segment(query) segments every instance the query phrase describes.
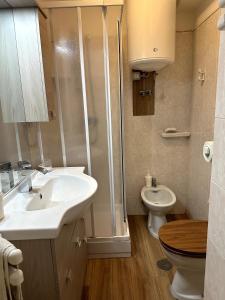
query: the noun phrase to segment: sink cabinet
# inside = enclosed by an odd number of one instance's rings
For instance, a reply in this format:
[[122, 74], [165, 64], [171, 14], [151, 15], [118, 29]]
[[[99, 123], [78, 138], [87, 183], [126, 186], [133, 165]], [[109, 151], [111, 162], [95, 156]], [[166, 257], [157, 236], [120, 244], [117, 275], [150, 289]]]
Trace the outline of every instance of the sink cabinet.
[[77, 222], [63, 226], [59, 236], [55, 239], [51, 240], [35, 240], [13, 241], [14, 245], [22, 250], [24, 259], [21, 268], [23, 271], [25, 280], [22, 286], [23, 292], [24, 300], [77, 300], [81, 299], [84, 279], [87, 261], [87, 241], [85, 235], [85, 229], [84, 220], [80, 218]]

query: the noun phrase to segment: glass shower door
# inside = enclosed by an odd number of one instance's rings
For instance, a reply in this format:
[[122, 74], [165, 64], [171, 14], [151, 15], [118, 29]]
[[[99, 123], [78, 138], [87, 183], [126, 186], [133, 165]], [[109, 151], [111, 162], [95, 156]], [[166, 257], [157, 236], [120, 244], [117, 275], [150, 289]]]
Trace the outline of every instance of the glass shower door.
[[57, 95], [59, 99], [58, 112], [62, 119], [61, 130], [63, 132], [62, 147], [66, 160], [66, 166], [75, 166], [82, 165], [87, 166], [86, 144], [85, 133], [84, 112], [83, 105], [82, 88], [80, 62], [79, 47], [78, 25], [77, 20], [77, 12], [76, 8], [56, 8], [51, 10], [51, 20], [52, 34], [54, 46], [56, 71], [55, 78], [58, 88]]
[[[122, 199], [123, 199], [122, 149], [121, 140], [121, 127], [120, 86], [119, 49], [118, 22], [121, 16], [121, 7], [111, 7], [106, 9], [98, 8], [81, 8], [82, 16], [86, 79], [88, 106], [88, 115], [92, 169], [92, 174], [99, 183], [99, 189], [94, 197], [93, 212], [93, 216], [95, 236], [100, 237], [107, 237], [115, 235], [123, 235], [123, 225], [124, 215]], [[112, 140], [110, 145], [109, 136]]]
[[120, 74], [118, 21], [121, 16], [121, 6], [104, 8], [100, 7], [64, 8], [52, 9], [50, 14], [55, 56], [56, 71], [55, 78], [57, 84], [58, 108], [61, 119], [61, 132], [62, 150], [64, 157], [64, 165], [71, 166], [82, 165], [86, 166], [86, 172], [96, 179], [98, 183], [98, 189], [93, 198], [93, 203], [91, 211], [86, 219], [88, 235], [98, 237], [108, 237], [123, 235], [124, 216], [123, 209], [123, 184], [121, 130], [122, 126], [120, 88], [121, 78]]
[[93, 207], [93, 223], [95, 236], [104, 236], [102, 237], [112, 236], [112, 215], [110, 197], [109, 174], [108, 158], [107, 129], [107, 117], [106, 112], [105, 89], [104, 66], [102, 19], [102, 8], [82, 8], [82, 14], [83, 35], [84, 47], [85, 69], [87, 93], [88, 113], [89, 131], [92, 169], [92, 176], [98, 181], [98, 190], [94, 196]]

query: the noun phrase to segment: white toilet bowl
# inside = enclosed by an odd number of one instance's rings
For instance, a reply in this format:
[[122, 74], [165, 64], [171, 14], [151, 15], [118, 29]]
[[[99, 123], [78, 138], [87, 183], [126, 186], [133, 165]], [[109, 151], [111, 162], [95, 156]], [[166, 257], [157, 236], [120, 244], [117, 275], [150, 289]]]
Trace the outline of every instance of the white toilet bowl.
[[148, 226], [149, 231], [154, 238], [158, 238], [158, 234], [159, 228], [167, 222], [166, 219], [166, 214], [172, 209], [176, 202], [176, 197], [175, 195], [170, 189], [163, 185], [159, 185], [156, 187], [143, 187], [141, 192], [141, 196], [144, 203], [148, 208], [149, 209]]
[[159, 239], [165, 254], [167, 257], [176, 268], [176, 270], [170, 290], [173, 297], [179, 300], [203, 300], [204, 282], [207, 235], [207, 221], [182, 220], [184, 221], [177, 221], [171, 222], [160, 228], [159, 235]]
[[171, 252], [164, 250], [167, 257], [176, 268], [176, 270], [170, 290], [173, 297], [179, 300], [203, 300], [204, 281], [205, 267], [205, 258], [193, 258], [171, 253]]

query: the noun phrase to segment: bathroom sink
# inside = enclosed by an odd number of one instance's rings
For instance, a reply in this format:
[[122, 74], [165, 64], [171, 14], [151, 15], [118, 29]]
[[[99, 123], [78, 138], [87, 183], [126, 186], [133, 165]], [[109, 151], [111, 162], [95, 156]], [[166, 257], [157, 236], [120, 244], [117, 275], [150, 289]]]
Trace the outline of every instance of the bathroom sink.
[[97, 183], [95, 179], [83, 173], [84, 168], [70, 167], [72, 168], [56, 168], [51, 172], [45, 175], [37, 172], [32, 176], [32, 183], [33, 191], [26, 193], [19, 193], [19, 187], [8, 194], [4, 200], [4, 209], [5, 217], [0, 222], [0, 232], [5, 239], [12, 240], [41, 239], [53, 239], [57, 237], [63, 225], [73, 222], [80, 218], [84, 215], [86, 210], [91, 204], [93, 200], [92, 196], [95, 192], [97, 188]]
[[49, 199], [44, 196], [43, 196], [42, 192], [39, 193], [34, 195], [34, 196], [30, 202], [26, 207], [26, 210], [29, 211], [45, 209], [50, 208], [56, 206], [59, 202], [58, 203], [54, 201], [49, 200]]
[[88, 182], [76, 176], [62, 175], [55, 178], [50, 179], [42, 188], [36, 190], [33, 197], [26, 207], [26, 211], [38, 210], [51, 208], [64, 203], [73, 201], [74, 203], [78, 202], [80, 197], [84, 197], [88, 193], [89, 187]]

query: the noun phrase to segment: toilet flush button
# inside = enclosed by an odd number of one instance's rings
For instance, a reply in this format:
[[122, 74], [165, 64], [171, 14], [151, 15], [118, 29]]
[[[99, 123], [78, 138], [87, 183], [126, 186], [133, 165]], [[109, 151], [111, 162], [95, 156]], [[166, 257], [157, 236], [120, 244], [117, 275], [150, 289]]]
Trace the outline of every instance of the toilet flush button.
[[204, 159], [208, 162], [211, 162], [213, 155], [213, 141], [209, 141], [205, 142], [205, 143], [203, 147], [203, 155]]

